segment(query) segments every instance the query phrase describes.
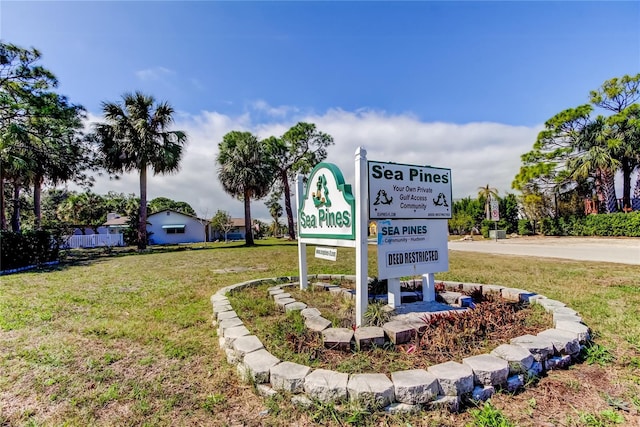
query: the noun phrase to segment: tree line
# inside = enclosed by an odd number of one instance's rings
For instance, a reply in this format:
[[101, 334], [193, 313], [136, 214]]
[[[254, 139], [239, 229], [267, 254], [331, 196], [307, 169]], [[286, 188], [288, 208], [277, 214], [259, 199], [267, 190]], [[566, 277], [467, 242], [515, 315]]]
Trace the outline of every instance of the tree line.
[[53, 186], [73, 181], [89, 189], [92, 183], [91, 173], [105, 171], [114, 175], [134, 170], [139, 172], [140, 196], [138, 219], [138, 247], [142, 249], [146, 246], [147, 187], [146, 182], [148, 171], [163, 174], [177, 171], [187, 139], [185, 132], [171, 129], [174, 109], [166, 102], [156, 103], [154, 98], [138, 92], [124, 94], [121, 102], [102, 102], [104, 121], [96, 124], [88, 133], [84, 132], [85, 109], [80, 105], [72, 103], [65, 96], [55, 92], [58, 82], [53, 73], [38, 64], [42, 54], [35, 48], [27, 49], [0, 41], [0, 189], [0, 228], [7, 231], [6, 210], [7, 195], [11, 203], [11, 229], [18, 234], [21, 230], [21, 191], [30, 189], [33, 195], [34, 229], [42, 229], [41, 194], [44, 183]]
[[37, 64], [42, 54], [36, 49], [24, 49], [14, 45], [1, 42], [0, 47], [0, 189], [0, 228], [5, 231], [8, 227], [5, 205], [8, 197], [12, 204], [10, 220], [11, 227], [15, 232], [20, 232], [20, 194], [25, 189], [33, 190], [35, 227], [40, 228], [41, 213], [40, 208], [41, 189], [45, 182], [54, 185], [64, 182], [72, 181], [86, 184], [89, 179], [85, 172], [94, 166], [89, 150], [82, 136], [82, 121], [85, 117], [84, 107], [72, 103], [64, 96], [55, 92], [58, 82], [52, 72]]
[[[47, 203], [63, 204], [90, 207], [100, 205], [89, 190], [95, 173], [106, 173], [114, 177], [125, 172], [139, 172], [139, 192], [135, 213], [130, 206], [122, 207], [120, 213], [128, 213], [135, 221], [135, 239], [139, 249], [145, 249], [147, 242], [146, 229], [148, 210], [153, 204], [147, 202], [147, 173], [166, 174], [178, 171], [189, 138], [184, 131], [172, 129], [174, 110], [171, 105], [139, 92], [125, 93], [119, 101], [102, 103], [103, 120], [85, 131], [86, 110], [55, 91], [59, 82], [53, 73], [40, 65], [41, 53], [35, 48], [27, 49], [0, 41], [0, 229], [20, 232], [23, 220], [28, 219], [34, 229], [44, 228], [42, 188], [74, 181], [88, 191], [80, 194], [51, 193]], [[451, 230], [459, 232], [481, 226], [491, 198], [499, 200], [506, 227], [512, 228], [516, 217], [538, 221], [546, 217], [584, 215], [584, 199], [591, 200], [600, 212], [630, 211], [636, 198], [640, 201], [640, 173], [632, 193], [631, 178], [640, 168], [640, 79], [639, 75], [609, 79], [598, 89], [590, 92], [590, 103], [562, 111], [547, 121], [530, 151], [522, 156], [522, 166], [512, 185], [522, 196], [508, 194], [502, 199], [488, 186], [479, 188], [478, 200], [464, 199], [454, 204]], [[334, 142], [332, 136], [317, 129], [314, 123], [299, 122], [281, 135], [261, 139], [247, 131], [231, 131], [222, 137], [215, 160], [218, 178], [227, 193], [243, 201], [246, 243], [252, 245], [255, 226], [251, 213], [251, 201], [269, 197], [266, 204], [273, 219], [272, 233], [276, 235], [285, 229], [291, 239], [296, 239], [291, 184], [298, 173], [305, 174], [327, 157], [327, 150]], [[620, 205], [615, 194], [614, 176], [618, 171], [623, 176], [623, 192]], [[68, 210], [68, 219], [75, 222], [85, 207]], [[278, 218], [284, 214], [288, 223], [281, 226]], [[28, 203], [24, 193], [32, 195]]]
[[[92, 233], [99, 233], [99, 229], [108, 221], [110, 213], [116, 213], [127, 218], [128, 227], [125, 231], [124, 239], [126, 244], [137, 244], [137, 228], [140, 203], [140, 198], [132, 193], [127, 194], [110, 191], [103, 195], [88, 191], [80, 192], [57, 188], [51, 188], [43, 191], [41, 202], [41, 223], [44, 229], [57, 230], [64, 235], [72, 234], [77, 228], [81, 234]], [[147, 207], [149, 216], [162, 211], [170, 210], [196, 218], [203, 222], [208, 221], [211, 227], [222, 239], [227, 240], [226, 235], [237, 226], [229, 212], [222, 210], [218, 210], [210, 217], [200, 218], [189, 203], [182, 201], [178, 201], [165, 197], [156, 197], [148, 202]], [[279, 208], [272, 224], [268, 224], [258, 220], [252, 220], [253, 235], [258, 237], [271, 236], [279, 236], [282, 230], [286, 230], [286, 226], [279, 224], [279, 218], [282, 214], [282, 207], [278, 204]], [[20, 204], [27, 209], [22, 209], [23, 221], [27, 224], [27, 228], [31, 230], [35, 222], [33, 214], [33, 197], [22, 196]]]
[[[544, 216], [564, 216], [558, 205], [558, 199], [568, 202], [573, 198], [582, 202], [586, 199], [597, 213], [629, 212], [634, 209], [633, 200], [637, 199], [635, 209], [640, 209], [640, 172], [632, 189], [632, 175], [640, 169], [640, 73], [634, 76], [627, 75], [605, 81], [600, 88], [593, 90], [589, 93], [589, 103], [562, 111], [545, 122], [545, 127], [538, 135], [531, 151], [522, 155], [522, 165], [512, 184], [513, 188], [522, 192], [524, 199]], [[619, 204], [614, 179], [618, 172], [622, 177], [622, 198]]]
[[[188, 138], [184, 131], [172, 129], [174, 110], [168, 102], [157, 102], [153, 97], [140, 92], [125, 93], [120, 101], [102, 103], [103, 122], [95, 123], [88, 132], [84, 132], [85, 109], [56, 92], [58, 81], [52, 72], [38, 64], [42, 54], [35, 48], [27, 49], [0, 41], [0, 229], [19, 233], [22, 229], [21, 220], [30, 216], [21, 211], [27, 204], [24, 192], [31, 193], [32, 225], [34, 229], [42, 229], [42, 189], [45, 184], [53, 186], [73, 181], [89, 190], [93, 181], [92, 174], [105, 172], [115, 177], [125, 172], [137, 171], [139, 176], [139, 197], [136, 218], [137, 242], [139, 250], [146, 247], [146, 228], [149, 205], [147, 201], [147, 173], [164, 174], [178, 172]], [[298, 123], [282, 136], [259, 140], [249, 132], [232, 131], [218, 145], [218, 176], [226, 192], [244, 201], [247, 244], [253, 243], [250, 201], [272, 194], [268, 208], [276, 220], [283, 213], [278, 201], [283, 197], [288, 224], [286, 228], [293, 240], [295, 235], [290, 183], [295, 174], [307, 172], [327, 156], [326, 147], [334, 143], [331, 136], [317, 130], [314, 124]], [[76, 218], [68, 217], [75, 222], [93, 206], [95, 213], [86, 213], [92, 224], [98, 209], [97, 196], [88, 191], [63, 200], [69, 205], [86, 206], [73, 212]]]
[[[637, 220], [633, 218], [615, 217], [588, 220], [587, 216], [592, 213], [610, 214], [635, 211], [640, 211], [640, 93], [640, 73], [607, 80], [598, 88], [589, 92], [589, 103], [563, 110], [546, 121], [531, 150], [521, 156], [522, 164], [511, 186], [521, 195], [509, 194], [500, 199], [496, 190], [487, 186], [479, 188], [477, 199], [467, 198], [454, 202], [450, 230], [454, 233], [461, 234], [488, 228], [488, 203], [491, 199], [499, 201], [501, 219], [497, 226], [510, 232], [527, 233], [586, 235], [593, 233], [604, 235], [637, 235], [638, 231], [630, 231]], [[616, 194], [615, 176], [622, 176], [622, 198]], [[635, 186], [631, 181], [636, 173]]]

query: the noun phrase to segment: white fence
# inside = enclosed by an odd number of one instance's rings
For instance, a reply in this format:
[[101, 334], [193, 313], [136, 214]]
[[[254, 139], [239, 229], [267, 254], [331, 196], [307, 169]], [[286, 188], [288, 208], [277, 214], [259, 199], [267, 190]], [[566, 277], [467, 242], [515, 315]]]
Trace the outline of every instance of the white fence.
[[65, 239], [64, 248], [91, 248], [103, 246], [124, 246], [123, 234], [91, 234], [89, 235], [77, 235], [69, 236]]

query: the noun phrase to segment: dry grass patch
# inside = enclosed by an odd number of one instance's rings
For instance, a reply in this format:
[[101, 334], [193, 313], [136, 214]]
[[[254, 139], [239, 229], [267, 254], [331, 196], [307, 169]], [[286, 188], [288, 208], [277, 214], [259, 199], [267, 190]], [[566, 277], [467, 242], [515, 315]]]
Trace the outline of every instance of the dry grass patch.
[[[640, 425], [640, 417], [637, 409], [629, 398], [629, 390], [623, 385], [625, 381], [618, 377], [619, 370], [612, 367], [601, 367], [585, 364], [579, 364], [566, 371], [555, 371], [548, 376], [541, 379], [535, 386], [517, 395], [498, 394], [491, 401], [519, 426], [553, 425], [558, 426], [635, 426]], [[616, 402], [623, 404], [625, 408], [616, 407]], [[609, 413], [618, 414], [608, 418]], [[623, 420], [616, 423], [614, 419]]]

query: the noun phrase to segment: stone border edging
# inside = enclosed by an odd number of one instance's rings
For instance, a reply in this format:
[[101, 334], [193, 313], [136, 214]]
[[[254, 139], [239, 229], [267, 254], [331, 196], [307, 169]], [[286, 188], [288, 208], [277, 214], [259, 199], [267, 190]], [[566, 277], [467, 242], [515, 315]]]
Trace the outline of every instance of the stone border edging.
[[39, 264], [20, 267], [17, 268], [4, 270], [0, 270], [0, 276], [17, 273], [34, 269], [39, 267], [46, 266], [57, 265], [61, 262], [58, 260], [54, 260], [52, 261], [44, 262]]
[[[454, 412], [459, 411], [463, 398], [486, 402], [500, 388], [513, 392], [522, 388], [528, 378], [537, 377], [548, 370], [566, 368], [575, 361], [581, 349], [590, 339], [590, 331], [576, 311], [569, 308], [564, 303], [521, 289], [474, 283], [444, 282], [446, 289], [451, 291], [481, 289], [483, 293], [492, 293], [511, 301], [538, 304], [553, 315], [554, 328], [543, 331], [536, 335], [525, 335], [511, 339], [509, 344], [502, 344], [488, 354], [463, 358], [462, 363], [451, 361], [420, 369], [393, 372], [390, 379], [382, 373], [350, 374], [321, 369], [315, 369], [299, 364], [280, 360], [267, 351], [261, 341], [246, 328], [233, 309], [226, 295], [231, 291], [254, 285], [275, 284], [270, 290], [278, 289], [285, 284], [299, 281], [296, 276], [251, 280], [222, 288], [210, 297], [213, 308], [213, 325], [217, 327], [220, 348], [224, 349], [228, 362], [237, 366], [237, 371], [243, 380], [255, 382], [259, 393], [264, 396], [271, 396], [282, 390], [293, 394], [292, 403], [300, 405], [311, 405], [313, 399], [326, 403], [350, 400], [385, 408], [388, 413], [414, 413], [423, 409], [446, 408]], [[310, 275], [308, 280], [355, 280], [352, 275]], [[301, 310], [307, 306], [291, 299], [281, 307], [286, 310], [289, 304], [295, 305], [292, 309]]]

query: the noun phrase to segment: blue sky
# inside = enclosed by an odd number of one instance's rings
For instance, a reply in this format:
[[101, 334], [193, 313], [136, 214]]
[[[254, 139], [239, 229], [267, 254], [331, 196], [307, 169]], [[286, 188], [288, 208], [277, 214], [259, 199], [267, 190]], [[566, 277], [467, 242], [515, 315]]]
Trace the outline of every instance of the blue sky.
[[[201, 215], [222, 208], [240, 217], [242, 204], [223, 193], [215, 177], [217, 144], [229, 130], [249, 130], [261, 136], [279, 135], [299, 120], [312, 121], [335, 138], [328, 160], [339, 165], [348, 181], [353, 174], [353, 153], [360, 144], [368, 150], [370, 160], [423, 164], [452, 168], [454, 198], [477, 194], [477, 187], [488, 183], [506, 193], [520, 165], [519, 156], [530, 149], [544, 122], [558, 112], [587, 102], [589, 93], [607, 79], [640, 72], [640, 2], [350, 2], [128, 2], [16, 2], [3, 0], [0, 4], [0, 36], [3, 41], [39, 48], [43, 55], [41, 64], [53, 71], [60, 80], [59, 91], [88, 109], [91, 119], [99, 120], [101, 101], [117, 101], [124, 92], [139, 90], [171, 103], [177, 109], [176, 126], [189, 132], [190, 140], [180, 174], [153, 178], [149, 183], [150, 197], [164, 196], [189, 202]], [[136, 176], [126, 176], [117, 183], [99, 178], [94, 191], [101, 193], [111, 190], [138, 194]], [[262, 202], [254, 202], [256, 217], [268, 217]]]

